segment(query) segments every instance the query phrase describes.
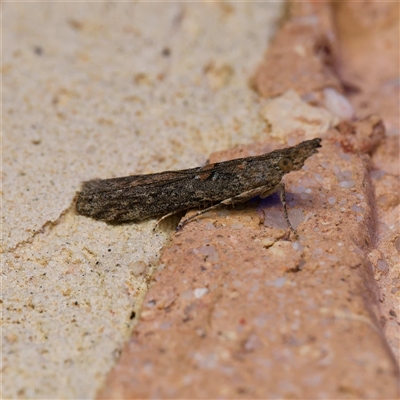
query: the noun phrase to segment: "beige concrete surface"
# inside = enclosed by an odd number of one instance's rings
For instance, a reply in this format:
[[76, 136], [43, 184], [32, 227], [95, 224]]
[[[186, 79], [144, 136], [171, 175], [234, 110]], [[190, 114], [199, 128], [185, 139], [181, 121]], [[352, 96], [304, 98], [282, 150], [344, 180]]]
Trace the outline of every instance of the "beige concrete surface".
[[122, 345], [130, 335], [152, 268], [156, 265], [160, 249], [168, 239], [171, 227], [152, 233], [153, 221], [113, 226], [75, 215], [70, 204], [82, 180], [99, 177], [104, 178], [194, 166], [204, 163], [210, 152], [261, 139], [267, 130], [257, 97], [247, 86], [247, 81], [266, 46], [281, 12], [281, 3], [46, 3], [42, 2], [16, 3], [9, 2], [2, 5], [3, 19], [3, 149], [2, 260], [3, 310], [2, 333], [3, 341], [2, 398], [92, 398], [117, 358]]

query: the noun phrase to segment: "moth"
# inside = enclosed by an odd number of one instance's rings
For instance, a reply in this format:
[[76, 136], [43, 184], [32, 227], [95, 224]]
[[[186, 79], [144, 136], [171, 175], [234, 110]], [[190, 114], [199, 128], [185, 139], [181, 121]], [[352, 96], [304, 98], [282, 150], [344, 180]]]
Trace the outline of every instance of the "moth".
[[202, 167], [143, 175], [136, 175], [110, 179], [98, 180], [92, 180], [84, 182], [81, 189], [76, 198], [76, 209], [78, 213], [99, 220], [111, 222], [138, 221], [157, 216], [162, 217], [157, 223], [169, 216], [182, 211], [197, 208], [202, 209], [193, 215], [185, 218], [180, 222], [177, 229], [181, 228], [190, 221], [202, 214], [222, 205], [232, 205], [245, 202], [257, 196], [264, 198], [278, 191], [283, 207], [286, 221], [291, 231], [297, 235], [288, 218], [285, 195], [285, 188], [282, 178], [287, 173], [300, 170], [308, 158], [317, 152], [321, 142], [320, 137], [310, 140], [304, 141], [295, 146], [276, 150], [262, 155], [235, 159], [206, 165]]

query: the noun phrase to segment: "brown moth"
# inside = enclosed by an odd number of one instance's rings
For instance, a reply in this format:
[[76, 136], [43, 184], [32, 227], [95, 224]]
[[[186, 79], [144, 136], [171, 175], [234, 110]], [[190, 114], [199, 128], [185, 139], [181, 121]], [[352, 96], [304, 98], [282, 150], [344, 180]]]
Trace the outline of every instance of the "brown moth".
[[112, 222], [137, 221], [156, 216], [163, 216], [158, 222], [167, 217], [181, 211], [196, 208], [203, 208], [195, 214], [182, 220], [178, 226], [178, 230], [187, 223], [202, 214], [221, 205], [231, 205], [247, 201], [257, 196], [264, 198], [278, 191], [284, 208], [285, 217], [289, 227], [293, 233], [298, 236], [290, 223], [287, 212], [285, 197], [285, 189], [281, 178], [287, 173], [300, 170], [308, 158], [317, 152], [321, 141], [320, 137], [310, 140], [304, 141], [296, 146], [280, 149], [262, 155], [242, 158], [205, 165], [207, 166], [175, 171], [168, 171], [152, 174], [131, 176], [100, 180], [91, 180], [83, 183], [81, 190], [77, 195], [76, 204], [76, 209], [78, 213], [95, 219]]

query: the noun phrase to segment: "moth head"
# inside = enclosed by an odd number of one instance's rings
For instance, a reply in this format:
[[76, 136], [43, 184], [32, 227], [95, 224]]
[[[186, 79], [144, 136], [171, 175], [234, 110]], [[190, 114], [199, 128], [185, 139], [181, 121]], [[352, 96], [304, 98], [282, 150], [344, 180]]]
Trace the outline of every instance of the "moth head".
[[321, 147], [321, 139], [318, 138], [306, 141], [301, 143], [296, 146], [285, 149], [280, 153], [283, 153], [281, 157], [278, 162], [278, 166], [283, 173], [287, 173], [291, 171], [296, 171], [300, 170], [303, 166], [305, 162], [309, 157], [318, 152], [317, 148]]
[[284, 157], [280, 159], [278, 163], [279, 168], [284, 172], [287, 173], [293, 170], [294, 165], [292, 161], [289, 157]]

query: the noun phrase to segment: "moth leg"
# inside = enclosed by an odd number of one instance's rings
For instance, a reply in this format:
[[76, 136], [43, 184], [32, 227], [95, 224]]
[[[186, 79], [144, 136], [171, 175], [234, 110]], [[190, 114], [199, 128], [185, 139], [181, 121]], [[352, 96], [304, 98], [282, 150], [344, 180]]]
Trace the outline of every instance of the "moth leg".
[[272, 187], [266, 187], [264, 191], [263, 191], [259, 194], [260, 198], [264, 199], [265, 198], [270, 196], [279, 190], [278, 185], [271, 188]]
[[259, 188], [255, 188], [233, 197], [224, 200], [219, 203], [205, 209], [199, 211], [195, 214], [189, 217], [182, 220], [178, 225], [177, 230], [179, 230], [185, 225], [192, 220], [205, 213], [222, 205], [232, 205], [236, 203], [246, 202], [247, 201], [260, 194], [265, 187], [261, 187]]
[[290, 222], [288, 215], [287, 207], [286, 203], [285, 186], [283, 182], [282, 182], [274, 188], [274, 192], [278, 192], [279, 194], [280, 200], [283, 206], [285, 219], [290, 230], [292, 232], [296, 239], [299, 239], [297, 232], [293, 227]]
[[155, 231], [158, 227], [160, 223], [160, 222], [169, 217], [176, 214], [180, 213], [183, 210], [178, 210], [171, 212], [163, 216], [158, 220], [153, 228], [153, 231]]

